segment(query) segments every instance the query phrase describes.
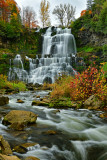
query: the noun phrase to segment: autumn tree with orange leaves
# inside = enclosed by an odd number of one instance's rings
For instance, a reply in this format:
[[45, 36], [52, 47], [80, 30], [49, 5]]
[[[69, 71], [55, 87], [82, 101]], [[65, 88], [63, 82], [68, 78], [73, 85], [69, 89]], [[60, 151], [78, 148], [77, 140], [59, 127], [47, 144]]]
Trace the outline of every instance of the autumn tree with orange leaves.
[[46, 3], [46, 0], [42, 0], [40, 4], [40, 17], [42, 24], [43, 28], [47, 26], [50, 26], [50, 22], [49, 9], [50, 5], [48, 1]]
[[17, 14], [18, 15], [20, 11], [18, 7], [16, 2], [13, 0], [0, 0], [0, 19], [6, 22], [10, 22], [10, 21], [13, 15], [14, 18], [17, 18]]
[[7, 13], [9, 12], [7, 2], [6, 4], [5, 0], [0, 0], [0, 19], [3, 20], [7, 21]]

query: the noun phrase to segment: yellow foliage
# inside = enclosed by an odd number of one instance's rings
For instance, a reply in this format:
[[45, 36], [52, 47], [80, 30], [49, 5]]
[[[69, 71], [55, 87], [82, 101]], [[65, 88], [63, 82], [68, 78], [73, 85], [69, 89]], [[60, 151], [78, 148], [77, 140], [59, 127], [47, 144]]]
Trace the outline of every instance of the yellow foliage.
[[70, 97], [70, 93], [71, 91], [70, 86], [70, 82], [73, 81], [73, 77], [69, 76], [63, 76], [63, 75], [59, 77], [54, 84], [51, 85], [53, 90], [51, 93], [51, 98], [55, 98], [66, 97]]
[[14, 17], [15, 21], [17, 19], [17, 15], [18, 14], [14, 13], [10, 16], [13, 17]]
[[43, 25], [43, 27], [45, 27], [50, 25], [50, 21], [49, 10], [50, 5], [48, 1], [46, 3], [46, 0], [42, 0], [40, 6], [40, 18]]
[[80, 27], [80, 31], [84, 31], [85, 29], [83, 26], [81, 29]]

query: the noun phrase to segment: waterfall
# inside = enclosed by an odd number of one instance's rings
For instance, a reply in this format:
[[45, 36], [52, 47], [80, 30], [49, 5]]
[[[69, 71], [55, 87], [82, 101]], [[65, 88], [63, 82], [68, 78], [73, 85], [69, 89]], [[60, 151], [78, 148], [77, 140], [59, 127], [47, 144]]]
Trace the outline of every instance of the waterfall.
[[17, 54], [13, 61], [14, 66], [12, 70], [11, 65], [11, 59], [10, 62], [10, 67], [8, 77], [9, 80], [17, 80], [15, 79], [27, 82], [28, 78], [28, 74], [26, 70], [24, 70], [23, 63], [20, 55], [18, 54]]
[[71, 33], [71, 29], [51, 28], [50, 26], [46, 31], [46, 32], [43, 36], [43, 37], [42, 55], [40, 59], [37, 57], [34, 59], [32, 59], [26, 56], [26, 60], [27, 58], [29, 61], [29, 74], [28, 72], [24, 70], [23, 64], [20, 55], [16, 55], [16, 56], [13, 62], [14, 64], [13, 72], [11, 69], [11, 75], [9, 72], [9, 75], [10, 79], [14, 79], [16, 75], [18, 79], [21, 80], [27, 81], [29, 83], [34, 83], [32, 84], [39, 83], [41, 84], [48, 81], [49, 83], [53, 83], [55, 80], [56, 76], [60, 75], [58, 74], [64, 72], [67, 74], [75, 74], [75, 70], [72, 68], [72, 64], [76, 57], [76, 48], [75, 39], [73, 35]]

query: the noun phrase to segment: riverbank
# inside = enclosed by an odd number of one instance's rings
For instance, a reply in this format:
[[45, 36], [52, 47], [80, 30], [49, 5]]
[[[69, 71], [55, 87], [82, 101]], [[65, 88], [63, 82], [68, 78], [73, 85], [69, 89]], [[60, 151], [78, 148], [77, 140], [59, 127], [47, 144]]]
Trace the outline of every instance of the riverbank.
[[[26, 88], [26, 92], [33, 92], [31, 93], [45, 91], [49, 93], [46, 96], [42, 97], [39, 95], [35, 95], [32, 101], [31, 105], [34, 106], [45, 106], [49, 108], [62, 109], [68, 109], [70, 108], [75, 110], [82, 109], [94, 110], [99, 111], [103, 111], [104, 113], [104, 114], [100, 116], [103, 118], [107, 118], [107, 106], [105, 101], [105, 103], [95, 95], [94, 94], [90, 96], [85, 100], [73, 100], [69, 97], [61, 97], [60, 95], [58, 99], [58, 97], [54, 98], [52, 96], [52, 91], [53, 93], [52, 87], [54, 85], [48, 84], [41, 85], [37, 84], [33, 85], [34, 84], [27, 84], [25, 88]], [[10, 95], [12, 95], [20, 93], [19, 89], [17, 87], [17, 91], [16, 89], [12, 89], [6, 88], [8, 89], [4, 89], [0, 90], [0, 95], [1, 101], [0, 99], [0, 104], [8, 104], [9, 101], [9, 99], [7, 103], [4, 99], [4, 94], [7, 98]], [[17, 99], [17, 103], [24, 103], [26, 102], [22, 99]]]

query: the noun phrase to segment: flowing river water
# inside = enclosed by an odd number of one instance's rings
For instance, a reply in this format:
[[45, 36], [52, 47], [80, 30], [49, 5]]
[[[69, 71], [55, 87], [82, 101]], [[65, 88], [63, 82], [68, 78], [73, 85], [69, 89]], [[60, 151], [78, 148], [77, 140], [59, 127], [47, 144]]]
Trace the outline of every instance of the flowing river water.
[[[21, 158], [31, 156], [37, 157], [41, 160], [107, 160], [107, 127], [106, 120], [99, 118], [99, 114], [101, 114], [101, 111], [78, 110], [68, 109], [60, 109], [60, 111], [56, 112], [56, 109], [40, 106], [32, 106], [31, 103], [35, 99], [36, 95], [40, 95], [41, 98], [47, 95], [49, 93], [46, 91], [36, 91], [34, 92], [29, 91], [25, 92], [21, 92], [17, 94], [10, 95], [9, 98], [10, 99], [9, 104], [0, 108], [0, 112], [2, 116], [3, 116], [11, 110], [24, 110], [31, 111], [39, 115], [35, 125], [28, 126], [24, 131], [15, 131], [7, 127], [2, 124], [2, 117], [0, 123], [0, 134], [8, 141], [12, 148], [17, 145], [29, 142], [31, 143], [34, 142], [38, 144], [28, 148], [28, 152], [24, 154], [20, 154], [15, 152], [13, 153]], [[57, 133], [53, 135], [46, 134], [44, 133], [49, 130], [53, 130]], [[21, 104], [17, 103], [17, 99], [22, 99], [25, 103]]]

